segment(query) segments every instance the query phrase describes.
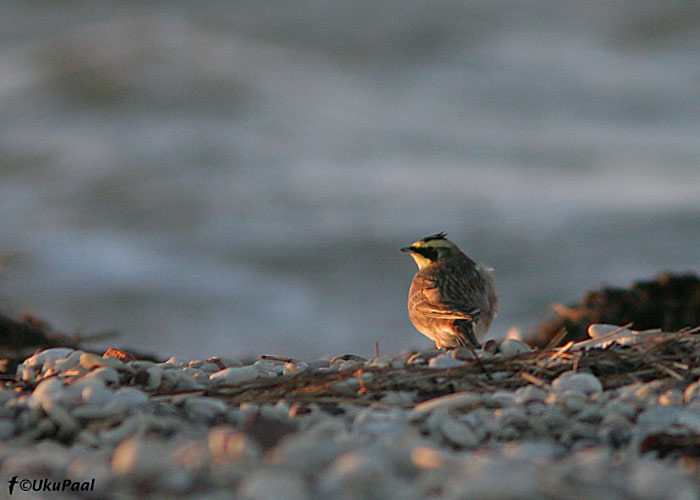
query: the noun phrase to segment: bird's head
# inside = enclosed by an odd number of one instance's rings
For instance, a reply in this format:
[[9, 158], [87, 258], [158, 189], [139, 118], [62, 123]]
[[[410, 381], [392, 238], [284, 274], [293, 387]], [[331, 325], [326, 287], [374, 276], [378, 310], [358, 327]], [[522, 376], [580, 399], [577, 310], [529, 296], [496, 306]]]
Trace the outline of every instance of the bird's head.
[[423, 269], [437, 262], [445, 260], [461, 252], [452, 242], [447, 239], [444, 231], [436, 234], [428, 236], [418, 241], [414, 242], [411, 246], [402, 248], [401, 251], [410, 253], [417, 265], [419, 269]]

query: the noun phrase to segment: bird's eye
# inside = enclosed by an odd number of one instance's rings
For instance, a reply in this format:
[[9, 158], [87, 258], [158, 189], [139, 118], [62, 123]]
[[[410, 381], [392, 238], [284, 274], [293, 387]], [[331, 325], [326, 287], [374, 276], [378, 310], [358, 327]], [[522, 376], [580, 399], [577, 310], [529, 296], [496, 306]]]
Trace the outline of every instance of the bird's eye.
[[436, 248], [432, 247], [425, 247], [421, 248], [421, 253], [428, 259], [432, 261], [437, 261], [438, 259], [438, 251]]

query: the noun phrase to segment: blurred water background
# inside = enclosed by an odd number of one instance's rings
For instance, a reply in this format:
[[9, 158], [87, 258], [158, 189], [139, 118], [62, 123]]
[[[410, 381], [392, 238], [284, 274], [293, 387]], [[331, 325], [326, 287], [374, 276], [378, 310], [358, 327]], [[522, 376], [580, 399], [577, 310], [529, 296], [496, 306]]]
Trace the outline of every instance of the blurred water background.
[[404, 305], [415, 264], [397, 249], [432, 232], [445, 231], [469, 255], [494, 267], [502, 305], [491, 335], [501, 337], [514, 325], [526, 331], [549, 313], [550, 303], [574, 301], [587, 290], [606, 284], [623, 286], [666, 270], [700, 271], [700, 4], [662, 0], [565, 2], [488, 0], [222, 1], [141, 2], [84, 1], [4, 1], [0, 18], [0, 283], [0, 310], [9, 313], [30, 310], [64, 332], [118, 329], [122, 337], [101, 343], [187, 357], [273, 353], [309, 358], [346, 352], [370, 356], [377, 340], [383, 353], [430, 346], [410, 325]]

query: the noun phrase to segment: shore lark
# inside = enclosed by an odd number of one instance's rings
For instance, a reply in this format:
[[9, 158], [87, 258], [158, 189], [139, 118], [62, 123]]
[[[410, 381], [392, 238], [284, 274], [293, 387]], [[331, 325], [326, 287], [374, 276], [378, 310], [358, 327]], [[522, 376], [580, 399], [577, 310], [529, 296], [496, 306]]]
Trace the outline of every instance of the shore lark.
[[437, 348], [447, 348], [459, 346], [479, 347], [488, 330], [497, 311], [498, 300], [495, 291], [491, 269], [475, 262], [467, 256], [441, 232], [424, 238], [400, 250], [410, 253], [418, 267], [410, 288], [408, 300], [409, 317], [416, 329], [426, 336], [435, 341]]

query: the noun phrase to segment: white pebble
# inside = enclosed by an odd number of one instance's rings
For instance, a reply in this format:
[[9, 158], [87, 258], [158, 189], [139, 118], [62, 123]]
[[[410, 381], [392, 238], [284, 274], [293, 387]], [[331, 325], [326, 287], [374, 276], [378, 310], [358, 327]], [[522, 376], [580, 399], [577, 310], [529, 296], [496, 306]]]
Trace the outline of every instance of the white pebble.
[[610, 334], [615, 331], [623, 332], [628, 333], [632, 333], [631, 331], [626, 329], [621, 329], [618, 325], [604, 324], [591, 324], [588, 328], [588, 333], [590, 337], [594, 339], [602, 337]]
[[112, 415], [119, 415], [137, 408], [146, 406], [149, 402], [148, 395], [141, 390], [131, 387], [123, 387], [114, 392], [113, 396], [105, 407], [105, 411]]
[[512, 356], [532, 351], [532, 348], [523, 342], [519, 340], [515, 339], [506, 339], [501, 343], [500, 347], [500, 351], [503, 355], [508, 356]]
[[338, 367], [339, 372], [340, 371], [348, 371], [355, 370], [362, 366], [362, 363], [354, 360], [345, 360], [340, 363]]
[[119, 375], [115, 369], [110, 367], [102, 367], [91, 371], [81, 378], [82, 381], [85, 381], [93, 379], [99, 380], [106, 385], [117, 385], [119, 381]]
[[212, 383], [220, 385], [232, 385], [239, 384], [255, 380], [260, 376], [260, 372], [258, 368], [252, 364], [248, 366], [227, 368], [211, 374], [209, 379]]
[[94, 379], [85, 383], [80, 388], [81, 398], [84, 403], [99, 406], [107, 404], [112, 398], [114, 394], [111, 390], [106, 389], [104, 385], [99, 381]]
[[122, 361], [113, 356], [103, 357], [105, 358], [89, 353], [83, 353], [80, 357], [80, 365], [87, 370], [104, 367], [109, 367], [118, 370], [124, 369], [126, 366]]
[[77, 366], [80, 362], [81, 357], [84, 352], [79, 350], [73, 352], [68, 356], [64, 358], [59, 359], [54, 362], [54, 369], [58, 372], [65, 372]]
[[304, 362], [300, 362], [294, 363], [288, 362], [290, 363], [285, 363], [283, 370], [283, 375], [293, 375], [301, 373], [309, 370], [309, 366]]
[[424, 415], [440, 408], [467, 408], [479, 403], [481, 399], [480, 395], [476, 393], [466, 392], [460, 392], [427, 400], [415, 406], [411, 412], [414, 415]]
[[26, 359], [22, 364], [25, 366], [42, 366], [46, 361], [51, 360], [55, 361], [62, 358], [68, 357], [76, 349], [70, 348], [65, 348], [57, 347], [43, 350]]
[[464, 361], [454, 358], [451, 353], [444, 353], [430, 359], [428, 366], [431, 368], [441, 368], [441, 369], [458, 367], [466, 365]]
[[282, 374], [285, 370], [285, 365], [280, 364], [265, 360], [259, 360], [252, 364], [257, 367], [258, 371], [265, 376], [276, 376]]
[[59, 379], [54, 377], [43, 380], [37, 385], [28, 401], [30, 407], [37, 408], [37, 407], [46, 408], [58, 403], [67, 404], [71, 404], [77, 402], [78, 398], [74, 396], [67, 390]]

